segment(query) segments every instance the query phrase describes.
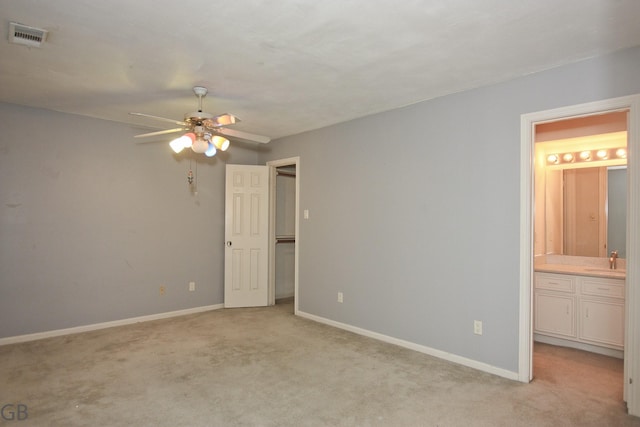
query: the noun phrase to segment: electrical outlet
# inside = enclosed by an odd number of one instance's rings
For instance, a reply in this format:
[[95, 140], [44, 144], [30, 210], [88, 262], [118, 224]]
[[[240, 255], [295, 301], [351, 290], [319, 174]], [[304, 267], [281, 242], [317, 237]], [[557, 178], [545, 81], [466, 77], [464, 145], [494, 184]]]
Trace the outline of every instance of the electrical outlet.
[[159, 291], [160, 295], [164, 295], [165, 293], [165, 286], [160, 286]]
[[483, 334], [482, 327], [483, 329], [482, 322], [483, 321], [475, 320], [474, 320], [474, 334], [478, 335], [482, 335]]
[[337, 302], [339, 303], [343, 303], [343, 294], [342, 292], [338, 292], [337, 298]]
[[189, 291], [195, 291], [195, 282], [191, 281], [193, 282], [189, 282]]

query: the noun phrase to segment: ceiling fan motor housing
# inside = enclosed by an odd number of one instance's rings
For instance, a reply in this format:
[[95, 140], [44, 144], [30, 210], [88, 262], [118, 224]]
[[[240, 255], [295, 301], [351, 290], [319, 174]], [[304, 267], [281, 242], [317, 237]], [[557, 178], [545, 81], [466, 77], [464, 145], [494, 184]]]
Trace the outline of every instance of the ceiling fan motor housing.
[[212, 119], [214, 117], [213, 114], [205, 112], [200, 111], [198, 112], [193, 112], [185, 114], [184, 119], [184, 121], [188, 123], [192, 123], [196, 124], [208, 119]]

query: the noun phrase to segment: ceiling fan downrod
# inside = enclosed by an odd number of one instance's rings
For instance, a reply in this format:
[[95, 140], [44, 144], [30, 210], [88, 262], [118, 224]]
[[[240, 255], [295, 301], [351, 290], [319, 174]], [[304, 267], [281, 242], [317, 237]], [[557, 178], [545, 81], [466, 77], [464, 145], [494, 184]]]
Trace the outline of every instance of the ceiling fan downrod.
[[196, 86], [192, 88], [194, 92], [198, 98], [199, 102], [198, 112], [202, 112], [202, 98], [207, 95], [208, 89], [205, 87], [200, 86]]

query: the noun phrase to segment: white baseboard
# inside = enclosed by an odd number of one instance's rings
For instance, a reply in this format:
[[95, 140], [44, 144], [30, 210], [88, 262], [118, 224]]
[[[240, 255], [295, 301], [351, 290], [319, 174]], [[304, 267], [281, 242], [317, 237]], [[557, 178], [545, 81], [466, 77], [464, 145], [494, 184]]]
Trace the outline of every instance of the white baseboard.
[[193, 308], [155, 314], [112, 321], [75, 327], [48, 331], [29, 334], [10, 337], [0, 338], [0, 346], [4, 345], [32, 341], [47, 338], [73, 334], [91, 331], [143, 322], [168, 318], [225, 308], [223, 304], [216, 304], [214, 305], [204, 306]]
[[513, 372], [487, 364], [450, 353], [407, 341], [371, 331], [318, 316], [304, 312], [298, 311], [296, 315], [321, 323], [385, 342], [420, 352], [432, 356], [448, 361], [512, 380], [518, 380], [518, 372]]

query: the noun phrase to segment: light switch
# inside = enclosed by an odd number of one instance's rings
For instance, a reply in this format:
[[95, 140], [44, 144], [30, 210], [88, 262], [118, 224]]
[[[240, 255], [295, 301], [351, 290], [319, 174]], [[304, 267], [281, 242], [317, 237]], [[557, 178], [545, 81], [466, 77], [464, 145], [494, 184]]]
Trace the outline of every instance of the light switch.
[[303, 215], [304, 219], [309, 219], [309, 211], [310, 210], [306, 209], [303, 211]]

